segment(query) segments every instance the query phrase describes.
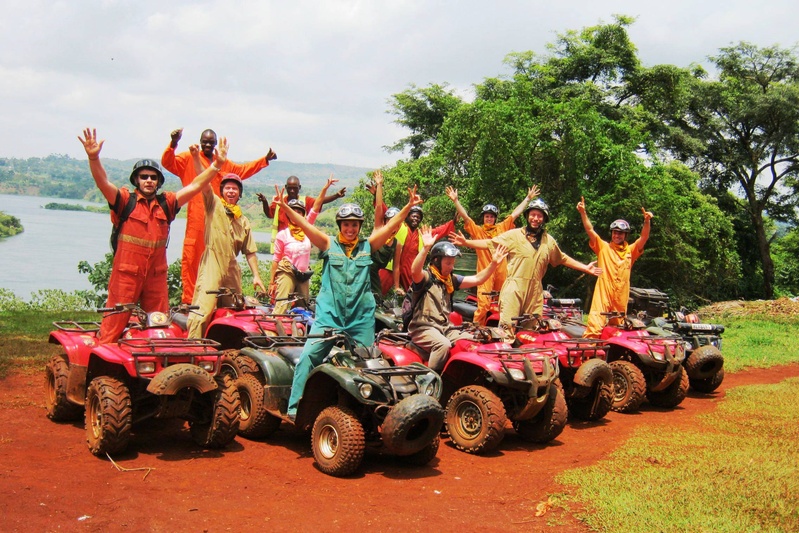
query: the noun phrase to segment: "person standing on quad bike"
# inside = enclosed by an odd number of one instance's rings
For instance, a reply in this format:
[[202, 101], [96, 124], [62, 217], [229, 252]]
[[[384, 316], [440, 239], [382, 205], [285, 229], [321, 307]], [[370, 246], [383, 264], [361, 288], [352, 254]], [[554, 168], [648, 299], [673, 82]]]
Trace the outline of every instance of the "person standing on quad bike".
[[[206, 291], [215, 291], [222, 287], [227, 287], [238, 293], [242, 293], [241, 278], [242, 274], [237, 259], [238, 254], [243, 253], [253, 275], [253, 285], [256, 291], [267, 292], [258, 271], [257, 248], [249, 220], [244, 216], [238, 203], [243, 193], [242, 179], [237, 174], [229, 173], [222, 177], [220, 184], [221, 197], [217, 197], [209, 184], [203, 190], [205, 229], [205, 248], [201, 260], [192, 305], [199, 308], [198, 313], [189, 314], [187, 325], [189, 338], [203, 338], [216, 306], [217, 296]], [[201, 173], [203, 169], [198, 146], [194, 145], [189, 149], [195, 157], [194, 161], [196, 172]]]
[[[198, 196], [188, 204], [186, 228], [181, 261], [181, 274], [183, 290], [182, 303], [192, 303], [201, 259], [205, 245], [205, 211], [202, 199]], [[179, 142], [182, 137], [183, 129], [179, 128], [170, 132], [171, 142], [162, 154], [161, 163], [166, 170], [178, 176], [184, 186], [190, 184], [197, 175], [193, 161], [193, 157], [190, 151], [175, 154]], [[270, 161], [275, 160], [277, 156], [270, 147], [265, 156], [256, 160], [241, 164], [227, 161], [220, 168], [219, 176], [212, 180], [211, 187], [215, 194], [220, 188], [220, 178], [226, 174], [231, 173], [238, 175], [243, 180], [247, 179], [269, 165]], [[216, 133], [209, 128], [202, 132], [199, 143], [201, 151], [200, 157], [203, 162], [203, 168], [207, 168], [211, 162], [217, 142]]]
[[610, 223], [611, 242], [609, 243], [600, 238], [589, 219], [586, 212], [585, 200], [582, 196], [576, 207], [581, 217], [584, 228], [589, 238], [589, 246], [596, 253], [598, 265], [603, 271], [596, 282], [585, 334], [586, 338], [599, 338], [606, 321], [601, 313], [614, 311], [626, 312], [630, 293], [630, 275], [633, 264], [642, 255], [650, 233], [650, 221], [654, 214], [641, 207], [644, 221], [640, 237], [631, 245], [626, 241], [630, 231], [630, 224], [621, 218]]
[[487, 249], [491, 245], [505, 245], [508, 249], [508, 276], [501, 289], [499, 299], [500, 325], [511, 339], [515, 334], [512, 319], [523, 314], [538, 315], [543, 314], [543, 295], [541, 282], [549, 265], [556, 266], [562, 265], [597, 277], [603, 272], [593, 262], [587, 265], [576, 260], [561, 251], [556, 241], [545, 229], [545, 225], [549, 220], [549, 207], [541, 198], [537, 198], [528, 204], [524, 211], [524, 216], [527, 220], [527, 227], [510, 230], [489, 240], [468, 240], [460, 233], [450, 233], [450, 240], [457, 245], [464, 245], [477, 249]]
[[[135, 190], [131, 192], [125, 188], [119, 188], [110, 182], [99, 158], [104, 140], [97, 141], [96, 129], [85, 128], [83, 138], [78, 137], [85, 149], [94, 181], [111, 208], [113, 222], [117, 223], [133, 194], [136, 198], [136, 206], [119, 228], [118, 241], [109, 282], [107, 307], [112, 307], [119, 303], [138, 303], [145, 312], [168, 311], [167, 259], [166, 250], [170, 225], [180, 208], [207, 186], [225, 164], [227, 160], [228, 144], [224, 137], [213, 151], [214, 161], [191, 182], [175, 193], [169, 192], [157, 196], [157, 192], [164, 182], [164, 176], [157, 162], [149, 159], [140, 160], [134, 166], [129, 179]], [[118, 341], [129, 320], [130, 312], [113, 314], [103, 318], [98, 336], [100, 344]], [[162, 205], [167, 205], [166, 213]]]
[[[269, 295], [275, 299], [274, 313], [279, 314], [286, 313], [291, 306], [288, 298], [291, 293], [297, 293], [306, 300], [306, 306], [310, 295], [309, 286], [312, 273], [310, 269], [311, 242], [302, 229], [290, 220], [287, 227], [278, 232], [273, 243], [274, 247], [274, 252], [269, 285]], [[289, 199], [286, 205], [306, 219], [308, 223], [313, 224], [322, 208], [323, 202], [329, 188], [338, 181], [331, 175], [317, 197], [306, 217], [306, 207], [300, 199]]]
[[[527, 203], [535, 198], [539, 192], [538, 186], [533, 185], [529, 190], [527, 195], [507, 218], [497, 223], [499, 212], [498, 208], [492, 204], [484, 205], [480, 214], [481, 222], [479, 226], [471, 219], [459, 201], [457, 188], [447, 187], [446, 192], [455, 205], [457, 213], [464, 219], [464, 230], [469, 234], [471, 239], [490, 239], [515, 227], [515, 221], [522, 213]], [[507, 263], [503, 261], [489, 278], [477, 287], [477, 309], [474, 314], [474, 322], [480, 325], [485, 325], [491, 306], [491, 302], [488, 293], [500, 290], [507, 276]], [[480, 272], [492, 262], [492, 255], [489, 250], [479, 249], [475, 251], [477, 258], [476, 272]]]
[[[498, 244], [491, 257], [491, 261], [475, 275], [465, 276], [453, 274], [456, 258], [462, 254], [456, 246], [447, 241], [437, 242], [429, 226], [422, 226], [422, 235], [423, 248], [417, 255], [412, 266], [413, 284], [411, 288], [413, 295], [414, 308], [408, 331], [414, 344], [429, 353], [428, 367], [440, 373], [443, 369], [450, 350], [456, 340], [472, 336], [451, 325], [449, 318], [452, 308], [452, 298], [454, 291], [480, 285], [494, 273], [507, 255], [507, 248]], [[429, 268], [423, 271], [423, 267], [429, 251], [430, 260]]]
[[[410, 199], [397, 216], [386, 225], [373, 231], [367, 239], [358, 238], [364, 219], [363, 210], [356, 204], [348, 203], [341, 206], [336, 213], [336, 221], [339, 228], [338, 236], [332, 238], [310, 224], [299, 214], [291, 209], [283, 198], [282, 191], [277, 195], [279, 208], [285, 213], [291, 222], [301, 227], [311, 241], [320, 251], [320, 257], [323, 261], [321, 287], [316, 300], [316, 315], [309, 336], [318, 335], [331, 328], [343, 331], [348, 334], [357, 342], [366, 346], [374, 345], [375, 325], [375, 300], [371, 290], [369, 268], [371, 263], [370, 250], [380, 248], [408, 214], [411, 208], [422, 201], [414, 187], [408, 190]], [[310, 370], [322, 363], [333, 347], [333, 342], [310, 338], [305, 344], [300, 360], [295, 369], [287, 413], [291, 419], [295, 416]]]

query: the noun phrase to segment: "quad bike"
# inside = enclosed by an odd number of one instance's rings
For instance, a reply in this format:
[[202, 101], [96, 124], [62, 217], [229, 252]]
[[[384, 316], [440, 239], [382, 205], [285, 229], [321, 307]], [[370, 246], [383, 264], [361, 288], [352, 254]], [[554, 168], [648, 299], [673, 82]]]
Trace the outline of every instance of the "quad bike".
[[552, 318], [561, 318], [570, 319], [577, 322], [582, 322], [583, 318], [582, 307], [582, 300], [578, 298], [553, 298], [552, 293], [557, 290], [551, 284], [543, 292], [544, 302], [543, 315]]
[[[181, 418], [188, 421], [193, 439], [200, 447], [223, 448], [235, 438], [239, 424], [239, 395], [232, 380], [220, 372], [222, 354], [217, 343], [207, 339], [185, 339], [183, 333], [167, 314], [159, 312], [147, 313], [135, 304], [122, 304], [97, 310], [111, 314], [131, 312], [131, 322], [117, 343], [98, 344], [99, 323], [64, 321], [54, 323], [56, 329], [50, 333], [49, 342], [61, 346], [65, 352], [51, 358], [46, 367], [46, 400], [47, 416], [56, 421], [76, 420], [84, 413], [87, 444], [92, 454], [99, 456], [124, 451], [129, 443], [133, 425], [149, 418]], [[179, 311], [187, 313], [191, 306], [183, 306]]]
[[605, 360], [609, 345], [604, 341], [597, 339], [571, 338], [562, 331], [560, 321], [553, 318], [543, 318], [536, 315], [524, 315], [513, 319], [515, 326], [517, 343], [551, 349], [558, 355], [559, 377], [564, 389], [569, 415], [580, 419], [593, 421], [603, 418], [611, 408], [614, 393], [612, 369]]
[[[474, 323], [474, 315], [477, 310], [477, 296], [469, 292], [466, 296], [465, 300], [458, 299], [452, 301], [452, 311], [450, 314], [450, 321], [453, 325], [460, 326], [466, 323]], [[496, 327], [499, 323], [499, 307], [498, 302], [500, 291], [491, 291], [484, 294], [490, 299], [490, 307], [489, 312], [486, 318], [486, 325], [489, 327]]]
[[[360, 466], [367, 446], [386, 451], [413, 465], [426, 465], [436, 456], [439, 445], [439, 436], [444, 414], [439, 402], [441, 391], [441, 378], [434, 372], [419, 363], [399, 367], [391, 366], [376, 348], [360, 346], [346, 333], [331, 329], [320, 335], [306, 337], [276, 336], [247, 337], [244, 347], [236, 357], [244, 373], [237, 382], [243, 401], [246, 424], [243, 434], [249, 438], [264, 438], [276, 431], [283, 420], [305, 430], [311, 429], [311, 445], [318, 468], [323, 472], [335, 476], [348, 476]], [[286, 415], [294, 372], [306, 342], [336, 343], [329, 356], [310, 373], [294, 420]]]
[[[685, 355], [685, 348], [682, 339], [676, 336], [654, 336], [649, 333], [641, 320], [627, 315], [623, 312], [601, 313], [608, 318], [608, 323], [601, 332], [600, 339], [608, 344], [607, 359], [613, 371], [614, 387], [614, 396], [612, 410], [620, 412], [633, 412], [638, 410], [645, 398], [652, 404], [660, 407], [673, 408], [680, 404], [685, 397], [689, 386], [688, 376], [682, 366]], [[585, 326], [575, 322], [565, 321], [562, 330], [572, 338], [584, 338]]]
[[403, 330], [402, 311], [402, 307], [398, 303], [395, 298], [385, 298], [376, 306], [375, 317], [375, 333], [385, 329], [399, 332]]
[[[455, 341], [441, 374], [444, 386], [442, 402], [446, 407], [445, 426], [450, 439], [457, 448], [468, 453], [484, 453], [497, 448], [504, 437], [506, 420], [510, 419], [518, 435], [528, 442], [545, 443], [557, 437], [566, 425], [567, 407], [558, 377], [558, 365], [553, 350], [524, 346], [516, 348], [501, 340], [501, 332], [495, 328], [473, 326], [464, 330], [473, 333], [474, 339], [463, 339]], [[421, 364], [429, 359], [428, 354], [412, 342], [409, 334], [384, 331], [377, 335], [376, 343], [385, 356], [397, 365]]]
[[717, 389], [724, 379], [723, 358], [721, 351], [722, 340], [720, 336], [724, 331], [724, 325], [700, 323], [697, 314], [686, 313], [684, 308], [679, 311], [674, 310], [669, 304], [668, 295], [655, 289], [643, 289], [631, 287], [628, 313], [635, 314], [647, 324], [647, 331], [654, 335], [675, 335], [681, 336], [685, 344], [686, 355], [683, 366], [688, 375], [690, 388], [700, 393], [710, 393]]

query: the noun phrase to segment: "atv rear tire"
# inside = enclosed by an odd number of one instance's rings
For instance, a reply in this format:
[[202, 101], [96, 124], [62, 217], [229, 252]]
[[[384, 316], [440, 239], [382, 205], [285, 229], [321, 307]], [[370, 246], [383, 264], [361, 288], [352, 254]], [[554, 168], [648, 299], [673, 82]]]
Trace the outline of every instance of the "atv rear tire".
[[67, 399], [67, 385], [70, 371], [68, 362], [61, 355], [57, 355], [52, 357], [45, 367], [45, 375], [46, 401], [47, 417], [55, 421], [65, 421], [78, 420], [83, 412], [82, 406], [74, 404]]
[[644, 376], [640, 369], [630, 362], [621, 360], [611, 362], [610, 365], [613, 371], [614, 391], [613, 403], [611, 408], [613, 411], [626, 413], [638, 411], [645, 398], [646, 390], [646, 381]]
[[240, 375], [236, 381], [236, 386], [239, 394], [241, 406], [239, 427], [238, 434], [249, 439], [257, 439], [269, 436], [279, 428], [281, 420], [268, 412], [264, 405], [264, 385], [252, 374], [245, 373]]
[[606, 383], [596, 379], [589, 394], [581, 398], [573, 398], [567, 401], [569, 415], [581, 420], [594, 421], [601, 419], [609, 412], [613, 404], [614, 396], [614, 386], [613, 381]]
[[411, 455], [421, 451], [433, 441], [439, 434], [444, 418], [444, 411], [437, 400], [424, 394], [416, 394], [403, 399], [390, 410], [381, 427], [381, 435], [383, 444], [388, 451], [397, 455], [404, 456]]
[[707, 379], [695, 379], [689, 378], [690, 388], [697, 392], [704, 393], [710, 393], [716, 390], [722, 382], [724, 378], [724, 370], [722, 369], [712, 377]]
[[239, 350], [233, 349], [224, 350], [224, 355], [221, 360], [219, 374], [228, 374], [235, 381], [241, 375], [245, 373], [256, 374], [259, 372], [259, 368], [253, 359], [245, 355], [240, 354]]
[[665, 408], [673, 408], [680, 404], [686, 397], [689, 386], [689, 380], [688, 375], [684, 368], [679, 367], [679, 371], [680, 375], [664, 390], [656, 392], [648, 391], [646, 394], [647, 398], [652, 405]]
[[716, 375], [723, 367], [723, 357], [720, 351], [714, 345], [705, 345], [694, 350], [687, 358], [683, 364], [690, 379], [709, 379]]
[[520, 438], [528, 442], [545, 443], [555, 439], [564, 430], [568, 415], [568, 410], [564, 393], [558, 380], [550, 384], [549, 392], [546, 403], [539, 413], [530, 420], [514, 421], [513, 426]]
[[85, 404], [85, 427], [87, 439], [87, 444], [92, 454], [99, 456], [121, 452], [125, 450], [131, 438], [132, 412], [131, 397], [127, 386], [122, 382], [114, 378], [106, 376], [101, 376], [92, 380], [87, 389]]
[[314, 423], [312, 433], [312, 450], [319, 469], [323, 472], [332, 476], [341, 477], [352, 474], [360, 465], [365, 453], [365, 437], [363, 427], [353, 411], [345, 407], [339, 406], [332, 406], [324, 409], [319, 415]]
[[429, 444], [420, 451], [410, 455], [402, 456], [400, 458], [402, 462], [412, 466], [425, 466], [436, 457], [440, 442], [440, 438], [437, 434], [432, 443]]
[[506, 412], [500, 399], [492, 391], [480, 386], [468, 386], [457, 390], [451, 397], [447, 405], [445, 419], [446, 428], [450, 439], [457, 449], [469, 453], [482, 453], [490, 451], [498, 447], [504, 436], [504, 428], [506, 421]]
[[240, 398], [235, 384], [229, 375], [221, 374], [214, 377], [218, 386], [216, 390], [203, 394], [208, 396], [209, 405], [205, 408], [210, 409], [209, 421], [198, 421], [190, 422], [190, 432], [193, 440], [199, 447], [215, 449], [222, 448], [234, 440], [239, 428]]

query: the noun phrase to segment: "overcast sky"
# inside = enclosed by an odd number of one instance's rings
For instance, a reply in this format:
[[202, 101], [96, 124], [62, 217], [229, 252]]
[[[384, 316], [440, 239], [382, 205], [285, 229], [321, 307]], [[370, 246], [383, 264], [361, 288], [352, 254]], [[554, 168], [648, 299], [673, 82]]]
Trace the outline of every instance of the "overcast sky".
[[0, 23], [0, 92], [3, 126], [0, 130], [0, 157], [34, 157], [56, 153], [86, 157], [76, 137], [83, 126], [94, 126], [106, 141], [102, 155], [119, 159], [160, 157], [174, 127], [185, 127], [181, 149], [198, 140], [202, 130], [209, 127], [230, 138], [232, 160], [244, 161], [263, 156], [271, 145], [283, 161], [376, 167], [391, 164], [400, 156], [382, 149], [405, 135], [387, 112], [389, 97], [413, 84], [448, 83], [468, 99], [471, 86], [485, 78], [510, 74], [502, 60], [509, 52], [531, 50], [542, 54], [558, 33], [611, 21], [614, 13], [638, 17], [629, 31], [645, 65], [703, 63], [720, 48], [744, 40], [763, 46], [794, 47], [799, 40], [797, 0], [727, 1], [516, 1], [281, 1], [71, 0], [67, 1], [4, 0]]

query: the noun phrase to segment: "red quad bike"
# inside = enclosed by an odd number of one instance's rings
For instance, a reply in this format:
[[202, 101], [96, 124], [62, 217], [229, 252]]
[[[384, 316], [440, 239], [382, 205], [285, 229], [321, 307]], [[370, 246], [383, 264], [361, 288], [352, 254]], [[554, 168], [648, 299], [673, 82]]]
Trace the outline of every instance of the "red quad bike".
[[563, 319], [570, 319], [576, 322], [582, 322], [583, 318], [582, 307], [582, 300], [578, 298], [574, 299], [564, 298], [552, 298], [552, 291], [555, 289], [550, 285], [547, 289], [543, 291], [544, 303], [543, 312], [544, 316]]
[[[54, 322], [56, 329], [50, 333], [49, 342], [61, 346], [65, 352], [51, 358], [46, 367], [46, 398], [47, 416], [55, 421], [75, 420], [85, 413], [86, 440], [91, 453], [98, 456], [125, 451], [130, 440], [133, 425], [150, 418], [181, 418], [188, 421], [192, 438], [200, 447], [223, 448], [235, 438], [239, 424], [239, 396], [233, 381], [227, 376], [220, 373], [221, 352], [218, 343], [207, 339], [184, 339], [184, 334], [171, 320], [169, 315], [160, 312], [146, 313], [135, 304], [122, 304], [97, 311], [112, 313], [132, 312], [131, 321], [118, 343], [97, 344], [98, 322]], [[182, 306], [181, 312], [189, 312], [189, 306]]]
[[683, 366], [688, 375], [690, 388], [696, 392], [707, 393], [715, 391], [724, 380], [723, 359], [721, 351], [721, 335], [725, 330], [724, 325], [700, 323], [697, 314], [686, 313], [684, 308], [679, 311], [674, 310], [669, 304], [668, 295], [656, 289], [644, 289], [631, 287], [628, 313], [638, 315], [648, 326], [647, 330], [654, 335], [680, 335], [685, 343], [686, 355]]
[[560, 320], [530, 315], [524, 315], [513, 319], [516, 329], [516, 339], [519, 344], [551, 349], [557, 354], [559, 367], [559, 377], [564, 389], [569, 415], [580, 419], [592, 421], [602, 419], [612, 407], [614, 393], [613, 372], [610, 366], [605, 360], [609, 345], [604, 341], [597, 339], [571, 338], [562, 331]]
[[[506, 420], [510, 419], [518, 435], [527, 442], [545, 443], [557, 437], [564, 428], [567, 417], [567, 408], [562, 388], [558, 379], [558, 366], [553, 350], [524, 346], [517, 348], [500, 341], [501, 333], [494, 328], [473, 327], [468, 329], [475, 335], [475, 340], [458, 340], [452, 348], [441, 375], [443, 382], [442, 405], [446, 405], [445, 412], [445, 426], [452, 443], [460, 450], [470, 453], [484, 453], [497, 448], [503, 439]], [[384, 330], [377, 335], [376, 343], [385, 356], [396, 365], [427, 363], [428, 355], [412, 342], [408, 334]]]
[[[659, 407], [672, 408], [680, 404], [686, 396], [689, 385], [688, 376], [682, 366], [685, 355], [684, 343], [679, 336], [654, 336], [647, 332], [644, 323], [639, 319], [628, 316], [623, 312], [601, 313], [609, 319], [609, 323], [602, 330], [600, 339], [608, 344], [607, 359], [613, 371], [614, 387], [614, 396], [612, 410], [620, 412], [633, 412], [638, 410], [645, 398], [652, 404]], [[563, 330], [571, 338], [582, 338], [585, 331], [585, 325], [564, 321]], [[620, 325], [610, 325], [611, 320]]]
[[[473, 323], [475, 314], [477, 309], [477, 296], [468, 291], [465, 300], [457, 299], [452, 302], [452, 311], [450, 314], [450, 321], [453, 325], [460, 326], [466, 323]], [[489, 327], [496, 327], [499, 322], [499, 310], [498, 305], [499, 291], [491, 291], [483, 294], [489, 297], [491, 303], [489, 312], [486, 319], [486, 325]]]

